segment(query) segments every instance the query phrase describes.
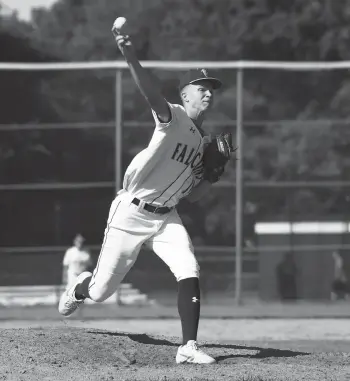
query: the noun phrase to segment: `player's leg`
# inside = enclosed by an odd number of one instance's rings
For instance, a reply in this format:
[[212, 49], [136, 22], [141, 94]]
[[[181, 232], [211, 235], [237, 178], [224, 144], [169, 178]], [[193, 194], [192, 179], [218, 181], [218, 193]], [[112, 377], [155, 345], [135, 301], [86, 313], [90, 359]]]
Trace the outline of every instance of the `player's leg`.
[[151, 220], [147, 220], [137, 209], [126, 200], [117, 198], [112, 204], [98, 261], [93, 273], [87, 272], [81, 273], [70, 289], [62, 295], [59, 306], [59, 311], [62, 315], [67, 316], [71, 315], [83, 302], [87, 297], [96, 302], [101, 302], [107, 299], [115, 292], [127, 273], [135, 262], [143, 242], [151, 236], [157, 228], [156, 224]]
[[182, 326], [183, 344], [179, 349], [176, 360], [179, 363], [185, 362], [206, 363], [214, 363], [215, 359], [207, 355], [197, 347], [197, 337], [200, 314], [200, 296], [199, 273], [199, 266], [194, 254], [193, 246], [191, 240], [176, 211], [172, 211], [160, 230], [146, 243], [168, 266], [174, 275], [178, 283], [178, 310]]
[[121, 230], [117, 228], [110, 227], [106, 233], [103, 245], [101, 249], [98, 261], [96, 267], [91, 275], [78, 284], [75, 290], [75, 295], [78, 299], [89, 298], [96, 302], [102, 302], [109, 298], [113, 294], [114, 294], [127, 273], [132, 267], [136, 260], [142, 244], [142, 237], [136, 237], [132, 234]]
[[199, 265], [193, 253], [193, 248], [189, 237], [185, 229], [182, 224], [169, 222], [147, 243], [150, 247], [167, 265], [174, 275], [178, 283], [178, 310], [182, 324], [183, 344], [185, 344], [190, 340], [197, 340], [197, 336], [200, 310]]

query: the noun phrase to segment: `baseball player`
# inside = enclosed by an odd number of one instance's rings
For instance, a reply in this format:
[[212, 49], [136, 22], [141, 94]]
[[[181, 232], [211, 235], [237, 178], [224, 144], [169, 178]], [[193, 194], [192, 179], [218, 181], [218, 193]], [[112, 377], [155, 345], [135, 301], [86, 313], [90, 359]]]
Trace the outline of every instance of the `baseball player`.
[[63, 261], [63, 282], [68, 287], [75, 282], [76, 278], [82, 273], [88, 269], [92, 264], [90, 255], [83, 247], [85, 239], [81, 234], [77, 234], [73, 241], [73, 246], [67, 249], [64, 256]]
[[[133, 77], [140, 91], [149, 105], [155, 122], [154, 132], [147, 148], [136, 155], [126, 170], [123, 182], [123, 189], [119, 191], [111, 205], [99, 258], [93, 273], [85, 272], [78, 277], [72, 287], [60, 296], [59, 311], [62, 315], [69, 316], [88, 298], [101, 303], [114, 293], [121, 282], [136, 260], [142, 245], [148, 245], [169, 267], [178, 282], [178, 310], [182, 325], [183, 343], [177, 350], [176, 363], [190, 363], [207, 364], [216, 363], [215, 359], [203, 352], [197, 345], [197, 334], [200, 312], [199, 266], [195, 257], [192, 243], [175, 207], [181, 199], [186, 197], [191, 201], [198, 201], [210, 188], [212, 183], [218, 180], [224, 169], [206, 171], [203, 156], [207, 145], [211, 144], [202, 127], [204, 119], [213, 102], [214, 91], [221, 86], [220, 80], [209, 76], [206, 70], [192, 70], [185, 73], [180, 82], [179, 90], [183, 105], [167, 103], [154, 79], [140, 64], [134, 52], [131, 40], [122, 30], [113, 30], [116, 42], [126, 61]], [[214, 147], [220, 146], [226, 156], [230, 147], [224, 139]]]
[[332, 252], [332, 257], [334, 261], [334, 278], [332, 283], [331, 292], [331, 300], [334, 301], [341, 299], [345, 299], [348, 300], [350, 295], [349, 294], [349, 286], [347, 277], [344, 266], [344, 261], [342, 255], [337, 251]]

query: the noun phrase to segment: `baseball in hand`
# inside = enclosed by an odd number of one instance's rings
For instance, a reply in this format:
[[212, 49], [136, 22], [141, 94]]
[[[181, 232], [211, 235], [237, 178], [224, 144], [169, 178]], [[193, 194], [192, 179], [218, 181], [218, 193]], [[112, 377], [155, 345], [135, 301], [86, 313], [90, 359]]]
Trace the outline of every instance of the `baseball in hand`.
[[112, 28], [112, 31], [115, 36], [124, 32], [123, 31], [124, 28], [124, 31], [127, 24], [127, 21], [125, 17], [118, 17], [115, 21]]

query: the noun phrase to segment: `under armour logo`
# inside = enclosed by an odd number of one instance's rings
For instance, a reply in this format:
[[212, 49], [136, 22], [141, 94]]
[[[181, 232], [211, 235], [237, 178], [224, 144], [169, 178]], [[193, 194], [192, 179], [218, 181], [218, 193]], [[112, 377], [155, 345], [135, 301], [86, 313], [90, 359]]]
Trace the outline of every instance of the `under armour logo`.
[[205, 69], [201, 69], [201, 73], [206, 77], [208, 77], [208, 71]]
[[195, 303], [199, 301], [200, 300], [196, 297], [192, 297], [192, 302]]
[[195, 131], [194, 127], [190, 127], [190, 131], [193, 133], [195, 133]]

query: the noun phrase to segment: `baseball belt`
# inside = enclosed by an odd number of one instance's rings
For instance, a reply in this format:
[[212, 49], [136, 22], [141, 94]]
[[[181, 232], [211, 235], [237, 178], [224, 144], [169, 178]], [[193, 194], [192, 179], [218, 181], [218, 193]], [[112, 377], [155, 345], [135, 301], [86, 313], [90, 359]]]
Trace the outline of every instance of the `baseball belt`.
[[[159, 214], [164, 214], [168, 213], [173, 209], [171, 208], [162, 206], [160, 207], [154, 206], [150, 204], [146, 203], [145, 203], [143, 208], [147, 211], [152, 213]], [[138, 206], [139, 205], [141, 201], [137, 198], [132, 199], [132, 203]]]

